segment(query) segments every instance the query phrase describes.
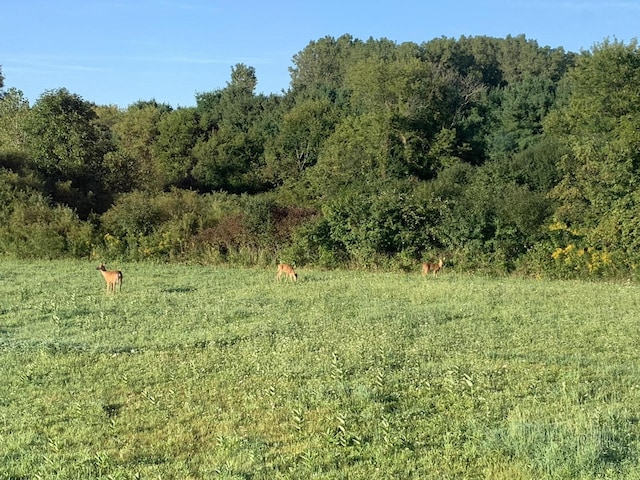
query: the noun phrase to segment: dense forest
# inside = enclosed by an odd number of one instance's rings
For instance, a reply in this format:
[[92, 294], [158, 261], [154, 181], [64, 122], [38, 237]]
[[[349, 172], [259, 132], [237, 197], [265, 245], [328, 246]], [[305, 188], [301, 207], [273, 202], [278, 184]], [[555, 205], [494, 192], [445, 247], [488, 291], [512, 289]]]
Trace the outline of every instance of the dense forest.
[[177, 108], [151, 100], [138, 102], [125, 109], [88, 102], [65, 88], [45, 91], [31, 106], [19, 89], [4, 89], [0, 70], [0, 255], [24, 258], [83, 257], [107, 261], [143, 259], [239, 265], [270, 265], [280, 261], [319, 268], [380, 268], [416, 270], [419, 262], [446, 257], [449, 268], [558, 277], [589, 276], [637, 279], [640, 254], [640, 51], [637, 44], [606, 40], [579, 54], [540, 45], [526, 36], [438, 38], [420, 44], [378, 39], [361, 40], [347, 35], [317, 39], [293, 56], [288, 89], [280, 94], [256, 94], [256, 69], [240, 63], [232, 67], [226, 87], [195, 95], [195, 107]]

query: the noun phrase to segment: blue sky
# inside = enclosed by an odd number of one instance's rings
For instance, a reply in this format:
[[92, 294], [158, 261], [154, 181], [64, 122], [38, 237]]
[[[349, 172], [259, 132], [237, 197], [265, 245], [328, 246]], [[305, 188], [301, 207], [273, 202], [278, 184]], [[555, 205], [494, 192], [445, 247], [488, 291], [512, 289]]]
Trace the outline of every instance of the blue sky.
[[103, 105], [113, 104], [125, 108], [136, 101], [154, 99], [174, 107], [195, 105], [195, 94], [224, 88], [230, 79], [231, 66], [241, 63], [254, 67], [258, 78], [258, 93], [278, 93], [288, 88], [293, 56], [314, 40], [327, 36], [337, 37], [346, 33], [363, 40], [383, 37], [399, 43], [406, 41], [421, 43], [435, 38], [485, 35], [499, 37], [523, 34], [543, 46], [562, 47], [570, 51], [588, 50], [606, 38], [627, 42], [640, 36], [640, 0], [461, 0], [457, 1], [399, 0], [392, 1], [360, 0], [288, 1], [194, 0], [23, 0], [4, 3], [0, 20], [0, 67], [5, 78], [5, 89], [13, 87], [22, 91], [32, 105], [44, 91], [63, 87], [87, 100]]

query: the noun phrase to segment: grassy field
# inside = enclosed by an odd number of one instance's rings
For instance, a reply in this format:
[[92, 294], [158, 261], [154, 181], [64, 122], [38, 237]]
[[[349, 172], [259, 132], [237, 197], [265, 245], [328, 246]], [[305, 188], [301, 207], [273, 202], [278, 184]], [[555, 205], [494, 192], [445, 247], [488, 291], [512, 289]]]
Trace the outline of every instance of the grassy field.
[[108, 294], [96, 262], [61, 261], [32, 263], [2, 260], [0, 270], [0, 479], [366, 479], [547, 479], [640, 478], [640, 287], [636, 285], [483, 278], [445, 272], [436, 279], [417, 274], [299, 271], [299, 283], [276, 282], [274, 271], [145, 264], [106, 264], [124, 270], [123, 292]]

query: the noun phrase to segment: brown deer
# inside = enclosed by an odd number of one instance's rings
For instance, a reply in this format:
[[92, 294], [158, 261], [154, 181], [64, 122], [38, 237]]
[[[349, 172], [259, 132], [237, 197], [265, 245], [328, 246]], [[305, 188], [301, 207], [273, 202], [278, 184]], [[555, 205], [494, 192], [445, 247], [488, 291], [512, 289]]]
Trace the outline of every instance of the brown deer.
[[297, 274], [294, 270], [292, 266], [288, 265], [289, 264], [279, 263], [277, 271], [277, 280], [279, 281], [283, 275], [284, 275], [293, 282], [297, 282]]
[[437, 276], [438, 274], [442, 269], [444, 265], [444, 259], [440, 257], [438, 263], [423, 263], [422, 266], [422, 274], [423, 276], [428, 274], [428, 273], [432, 272], [434, 276]]
[[106, 269], [106, 268], [103, 262], [99, 267], [95, 269], [100, 270], [106, 282], [107, 286], [107, 292], [116, 292], [116, 285], [119, 285], [121, 292], [123, 277], [122, 271], [110, 271]]

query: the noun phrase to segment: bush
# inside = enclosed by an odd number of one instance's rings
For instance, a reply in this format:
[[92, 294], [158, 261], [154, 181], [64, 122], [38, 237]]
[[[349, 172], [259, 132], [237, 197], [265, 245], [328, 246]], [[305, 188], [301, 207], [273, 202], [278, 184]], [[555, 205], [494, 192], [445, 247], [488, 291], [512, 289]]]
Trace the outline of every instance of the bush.
[[99, 247], [111, 256], [126, 256], [132, 259], [156, 258], [185, 260], [193, 246], [193, 236], [215, 224], [220, 208], [216, 204], [221, 200], [228, 203], [225, 197], [199, 195], [195, 192], [175, 189], [170, 192], [155, 194], [137, 191], [120, 196], [115, 203], [101, 218], [103, 241]]
[[317, 211], [307, 208], [282, 206], [267, 196], [238, 196], [238, 202], [231, 207], [227, 213], [218, 218], [214, 225], [202, 230], [191, 238], [191, 254], [212, 263], [238, 263], [242, 265], [269, 265], [281, 260], [282, 252], [288, 248], [293, 241], [294, 233], [298, 228], [319, 215]]
[[39, 194], [34, 194], [26, 200], [15, 200], [10, 205], [5, 207], [3, 214], [5, 220], [0, 228], [0, 249], [3, 253], [22, 258], [38, 258], [85, 257], [90, 255], [93, 238], [93, 229], [90, 224], [82, 222], [74, 212], [67, 207], [61, 206], [51, 207]]
[[348, 260], [348, 256], [342, 244], [334, 240], [331, 235], [331, 229], [327, 220], [321, 217], [316, 217], [299, 225], [292, 230], [291, 242], [280, 252], [281, 260], [296, 264], [301, 266], [306, 265], [324, 268], [336, 268], [345, 264]]

